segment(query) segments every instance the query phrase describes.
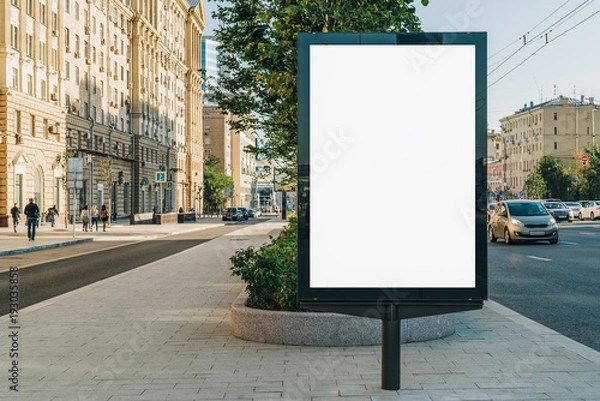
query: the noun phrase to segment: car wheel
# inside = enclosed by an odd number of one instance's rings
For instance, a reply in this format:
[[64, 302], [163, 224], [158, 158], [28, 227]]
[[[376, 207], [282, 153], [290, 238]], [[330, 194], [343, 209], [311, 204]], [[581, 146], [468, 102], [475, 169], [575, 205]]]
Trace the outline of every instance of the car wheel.
[[504, 238], [506, 245], [512, 245], [513, 243], [512, 239], [510, 235], [510, 233], [508, 229], [505, 229], [504, 234]]
[[488, 228], [489, 236], [489, 241], [492, 242], [496, 242], [497, 240], [498, 239], [494, 236], [492, 227], [491, 226]]
[[591, 212], [590, 215], [590, 220], [593, 221], [595, 220], [595, 217], [593, 212]]
[[579, 220], [584, 220], [582, 213], [580, 212], [578, 216]]
[[552, 244], [557, 244], [558, 242], [558, 235], [554, 238], [549, 240], [549, 243]]

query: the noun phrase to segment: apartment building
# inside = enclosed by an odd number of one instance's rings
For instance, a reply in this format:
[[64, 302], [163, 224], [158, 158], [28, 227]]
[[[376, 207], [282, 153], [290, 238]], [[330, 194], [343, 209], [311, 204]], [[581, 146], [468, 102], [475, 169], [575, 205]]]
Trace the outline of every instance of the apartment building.
[[539, 104], [530, 103], [510, 116], [501, 119], [501, 132], [503, 151], [501, 155], [503, 163], [504, 173], [509, 190], [513, 195], [522, 190], [529, 175], [538, 164], [543, 155], [551, 154], [563, 161], [568, 165], [576, 161], [580, 161], [584, 151], [595, 143], [595, 116], [598, 106], [594, 102], [594, 98], [590, 97], [586, 100], [583, 96], [579, 99], [561, 96]]
[[[0, 33], [0, 227], [9, 225], [8, 211], [15, 201], [22, 209], [28, 197], [33, 197], [43, 210], [55, 205], [62, 213], [70, 206], [80, 208], [85, 204], [109, 205], [114, 218], [156, 210], [172, 210], [192, 208], [202, 183], [202, 134], [201, 43], [205, 20], [202, 3], [198, 0], [185, 2], [173, 1], [132, 2], [127, 0], [10, 0], [0, 2], [0, 19], [6, 23]], [[83, 159], [83, 173], [80, 182], [67, 188], [66, 156]], [[167, 171], [168, 182], [160, 183], [155, 180], [156, 172]]]
[[255, 155], [246, 151], [246, 146], [255, 145], [256, 138], [254, 133], [232, 131], [229, 126], [228, 121], [234, 117], [229, 114], [223, 114], [221, 109], [215, 106], [204, 105], [204, 157], [217, 156], [221, 161], [220, 168], [233, 179], [233, 186], [225, 192], [225, 207], [242, 207], [251, 208], [253, 199], [253, 189], [256, 185], [256, 162]]

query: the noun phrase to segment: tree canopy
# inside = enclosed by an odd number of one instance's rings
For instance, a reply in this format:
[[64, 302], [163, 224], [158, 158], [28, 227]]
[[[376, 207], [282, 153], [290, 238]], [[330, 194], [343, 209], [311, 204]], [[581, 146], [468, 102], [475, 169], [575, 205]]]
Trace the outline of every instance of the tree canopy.
[[[542, 198], [549, 197], [567, 200], [600, 199], [600, 144], [595, 144], [589, 148], [581, 149], [573, 154], [574, 162], [569, 165], [552, 155], [548, 154], [543, 156], [536, 167], [528, 177], [524, 187], [528, 198]], [[588, 155], [588, 161], [585, 165], [580, 161], [583, 154]]]
[[203, 186], [204, 184], [204, 209], [212, 211], [221, 210], [224, 196], [224, 189], [233, 183], [233, 179], [224, 172], [219, 166], [222, 160], [212, 154], [205, 162], [203, 171], [204, 179]]
[[[294, 177], [297, 154], [298, 101], [297, 96], [297, 40], [299, 32], [411, 32], [420, 30], [420, 23], [411, 0], [386, 0], [364, 1], [336, 0], [231, 0], [226, 2], [219, 0], [209, 0], [219, 3], [213, 17], [220, 21], [220, 26], [215, 31], [215, 40], [221, 43], [218, 47], [221, 67], [226, 71], [220, 78], [218, 85], [209, 89], [213, 94], [210, 100], [216, 102], [223, 110], [240, 117], [230, 123], [232, 129], [257, 131], [262, 133], [264, 141], [260, 148], [253, 147], [252, 151], [270, 160], [281, 160], [284, 165], [280, 172]], [[425, 6], [428, 1], [421, 0]]]

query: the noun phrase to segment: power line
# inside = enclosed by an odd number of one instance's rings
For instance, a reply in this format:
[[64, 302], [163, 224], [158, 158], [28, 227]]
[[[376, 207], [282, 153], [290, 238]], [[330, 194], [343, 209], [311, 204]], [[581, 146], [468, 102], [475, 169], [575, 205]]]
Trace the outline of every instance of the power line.
[[507, 72], [495, 81], [491, 83], [488, 87], [489, 88], [498, 82], [509, 74], [528, 60], [536, 54], [547, 45], [575, 28], [590, 19], [596, 15], [600, 13], [600, 10], [598, 10], [569, 28], [558, 35], [551, 39], [547, 39], [546, 42], [532, 53], [518, 64], [512, 68]]
[[522, 36], [518, 38], [490, 56], [489, 55], [488, 60], [492, 59], [492, 58], [514, 44], [523, 40], [523, 36], [529, 35], [530, 33], [553, 15], [563, 7], [571, 1], [572, 0], [566, 0], [565, 2], [553, 11], [546, 17], [532, 28], [531, 29], [527, 31], [527, 33]]
[[540, 25], [552, 15], [569, 2], [571, 0], [568, 0], [556, 9], [547, 17], [539, 23], [526, 34], [522, 36], [524, 42], [522, 46], [504, 59], [489, 65], [489, 67], [493, 66], [499, 63], [495, 68], [488, 72], [488, 76], [497, 70], [514, 56], [525, 48], [531, 45], [531, 44], [544, 37], [547, 39], [547, 34], [552, 32], [553, 29], [561, 25], [588, 6], [591, 0], [586, 0], [565, 15], [543, 30], [535, 38], [528, 42], [526, 40], [526, 35], [528, 34]]

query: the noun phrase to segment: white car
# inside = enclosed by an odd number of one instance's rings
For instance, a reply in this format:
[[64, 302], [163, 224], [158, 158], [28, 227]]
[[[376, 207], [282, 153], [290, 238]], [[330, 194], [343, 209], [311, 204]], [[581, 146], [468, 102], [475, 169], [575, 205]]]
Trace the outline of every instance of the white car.
[[573, 214], [574, 217], [578, 217], [582, 206], [581, 207], [581, 203], [577, 202], [574, 202], [568, 201], [563, 203], [572, 210]]
[[581, 201], [582, 206], [579, 212], [578, 216], [580, 220], [589, 219], [593, 221], [597, 218], [600, 218], [600, 201]]

